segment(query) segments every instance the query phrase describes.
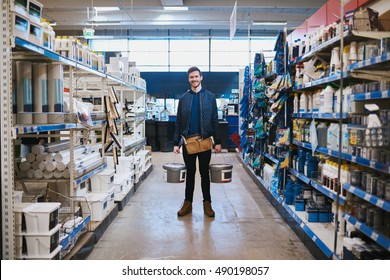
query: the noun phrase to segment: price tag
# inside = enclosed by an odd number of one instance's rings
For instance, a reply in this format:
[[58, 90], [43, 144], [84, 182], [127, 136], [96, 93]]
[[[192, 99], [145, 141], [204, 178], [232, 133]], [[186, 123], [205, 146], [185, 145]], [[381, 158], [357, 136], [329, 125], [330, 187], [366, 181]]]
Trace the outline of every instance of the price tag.
[[306, 84], [305, 82], [304, 87], [310, 87], [311, 86], [311, 82], [307, 83]]
[[383, 207], [384, 201], [384, 200], [379, 199], [376, 204], [376, 206], [380, 207], [381, 209]]
[[371, 99], [371, 93], [366, 93], [365, 96], [366, 101], [367, 100]]
[[361, 225], [361, 223], [357, 221], [354, 226], [355, 228], [360, 229]]
[[352, 157], [351, 161], [354, 162], [356, 162], [356, 156], [352, 156]]
[[378, 63], [382, 61], [382, 57], [381, 56], [377, 56], [376, 58], [375, 56], [375, 63]]
[[390, 91], [382, 91], [382, 95], [381, 93], [382, 98], [388, 98], [390, 94]]
[[352, 193], [354, 193], [356, 188], [354, 186], [350, 186], [349, 191]]
[[372, 240], [377, 241], [377, 240], [379, 236], [377, 233], [373, 232], [370, 237], [371, 237]]
[[303, 222], [300, 224], [301, 229], [302, 228], [303, 229], [305, 225]]
[[376, 162], [374, 161], [370, 161], [370, 166], [371, 168], [375, 168], [375, 166]]
[[312, 238], [313, 241], [315, 242], [317, 240], [317, 236], [315, 234]]
[[367, 193], [364, 197], [364, 198], [366, 201], [370, 201], [372, 197], [372, 195]]

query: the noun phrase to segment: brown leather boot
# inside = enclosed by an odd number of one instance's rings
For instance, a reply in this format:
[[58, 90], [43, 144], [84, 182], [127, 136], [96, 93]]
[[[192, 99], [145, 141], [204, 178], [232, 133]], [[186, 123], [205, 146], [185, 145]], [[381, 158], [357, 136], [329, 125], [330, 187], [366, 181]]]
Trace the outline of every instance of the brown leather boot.
[[210, 201], [205, 201], [203, 202], [204, 214], [207, 215], [209, 217], [215, 217], [215, 213], [212, 208], [211, 203]]
[[192, 212], [192, 202], [185, 200], [184, 201], [184, 202], [181, 208], [177, 213], [178, 216], [184, 216]]

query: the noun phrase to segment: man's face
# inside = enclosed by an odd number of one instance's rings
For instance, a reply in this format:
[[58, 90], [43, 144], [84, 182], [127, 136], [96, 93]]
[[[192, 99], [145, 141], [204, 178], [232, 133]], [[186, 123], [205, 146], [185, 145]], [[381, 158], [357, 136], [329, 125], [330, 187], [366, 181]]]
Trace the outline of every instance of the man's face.
[[198, 71], [193, 71], [195, 72], [191, 72], [188, 77], [189, 77], [189, 81], [192, 87], [193, 88], [195, 89], [199, 87], [201, 83], [202, 79], [202, 77]]

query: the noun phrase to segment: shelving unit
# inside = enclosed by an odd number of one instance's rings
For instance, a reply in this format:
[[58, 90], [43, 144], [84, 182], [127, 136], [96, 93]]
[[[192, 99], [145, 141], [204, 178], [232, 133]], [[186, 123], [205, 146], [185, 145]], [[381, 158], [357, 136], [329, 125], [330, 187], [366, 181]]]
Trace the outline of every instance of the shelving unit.
[[[9, 42], [3, 42], [3, 48], [14, 60], [27, 59], [31, 59], [34, 61], [52, 62], [60, 64], [65, 67], [64, 72], [69, 77], [68, 81], [70, 90], [70, 100], [75, 93], [78, 96], [84, 92], [77, 90], [77, 81], [74, 87], [75, 77], [79, 77], [83, 79], [97, 79], [98, 83], [104, 86], [115, 86], [115, 88], [120, 90], [121, 101], [124, 101], [123, 96], [126, 96], [130, 100], [135, 101], [134, 105], [141, 109], [145, 110], [145, 99], [146, 85], [141, 87], [120, 80], [105, 73], [100, 72], [80, 63], [18, 37], [13, 37]], [[38, 132], [40, 137], [59, 137], [70, 140], [71, 162], [74, 160], [72, 152], [75, 146], [76, 131], [95, 130], [100, 130], [106, 124], [105, 120], [92, 121], [88, 126], [78, 122], [77, 117], [70, 108], [70, 112], [66, 119], [70, 121], [66, 123], [21, 125], [17, 124], [6, 129], [11, 133], [5, 133], [2, 135], [12, 135], [8, 139], [8, 145], [6, 145], [8, 151], [13, 151], [13, 139], [21, 137], [35, 137]], [[101, 172], [108, 167], [104, 162], [81, 176], [76, 178], [72, 171], [70, 173], [70, 179], [18, 179], [22, 184], [34, 182], [45, 182], [50, 185], [61, 182], [66, 183], [70, 182], [70, 188], [68, 191], [71, 198], [74, 194], [75, 186], [82, 184]], [[134, 132], [138, 136], [133, 138], [131, 142], [127, 142], [126, 153], [133, 153], [143, 147], [146, 143], [144, 128], [145, 115], [137, 115], [126, 118], [124, 113], [121, 120], [117, 123], [122, 124], [127, 121], [132, 123]], [[76, 242], [81, 230], [88, 228], [90, 229], [102, 227], [91, 221], [91, 216], [86, 216], [81, 224], [70, 233], [61, 243], [64, 248], [70, 244]], [[14, 259], [13, 238], [14, 234], [12, 224], [6, 229], [2, 228], [4, 236], [8, 236], [6, 246], [7, 250], [6, 254], [8, 259]], [[4, 162], [11, 162], [10, 169], [12, 178], [9, 178], [8, 191], [12, 194], [14, 187], [14, 165], [13, 158], [9, 158]], [[7, 83], [2, 83], [11, 88], [11, 83], [12, 63], [7, 63], [2, 66], [8, 66]], [[3, 107], [8, 109], [3, 113], [8, 116], [12, 116], [11, 107], [11, 100], [7, 99], [9, 104], [3, 104]], [[13, 202], [11, 198], [9, 201], [11, 211], [5, 214], [13, 222], [12, 204]], [[112, 209], [110, 209], [107, 215], [113, 218], [112, 213], [117, 213], [117, 206], [114, 204]], [[92, 93], [87, 91], [90, 94], [104, 96], [104, 87], [99, 90]], [[123, 130], [121, 128], [120, 140], [124, 142]], [[4, 119], [8, 125], [13, 121]], [[152, 163], [148, 160], [148, 169]], [[8, 90], [1, 94], [7, 94], [8, 99]], [[3, 8], [3, 16], [7, 16]], [[2, 128], [7, 126], [2, 122]], [[10, 56], [8, 62], [12, 61]], [[4, 81], [4, 75], [1, 80]], [[75, 167], [71, 167], [71, 171]], [[90, 224], [94, 224], [91, 228]]]

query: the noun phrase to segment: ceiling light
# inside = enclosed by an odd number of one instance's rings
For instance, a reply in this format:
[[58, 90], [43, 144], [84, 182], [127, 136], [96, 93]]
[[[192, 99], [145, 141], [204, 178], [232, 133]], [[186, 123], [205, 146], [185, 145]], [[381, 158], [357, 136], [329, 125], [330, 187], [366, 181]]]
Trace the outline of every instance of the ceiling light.
[[120, 10], [119, 7], [94, 7], [95, 10], [99, 12], [115, 11], [119, 11]]
[[120, 21], [90, 21], [86, 23], [93, 26], [105, 26], [112, 25], [110, 26], [115, 25], [120, 25], [124, 24]]
[[164, 10], [173, 11], [188, 11], [188, 7], [180, 6], [166, 6], [165, 5]]
[[265, 21], [263, 22], [259, 21], [255, 21], [251, 24], [256, 25], [287, 25], [287, 22], [285, 21], [281, 22], [283, 21]]

